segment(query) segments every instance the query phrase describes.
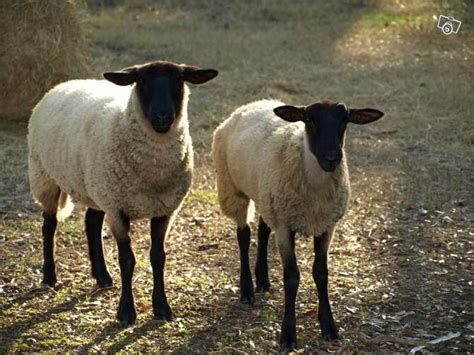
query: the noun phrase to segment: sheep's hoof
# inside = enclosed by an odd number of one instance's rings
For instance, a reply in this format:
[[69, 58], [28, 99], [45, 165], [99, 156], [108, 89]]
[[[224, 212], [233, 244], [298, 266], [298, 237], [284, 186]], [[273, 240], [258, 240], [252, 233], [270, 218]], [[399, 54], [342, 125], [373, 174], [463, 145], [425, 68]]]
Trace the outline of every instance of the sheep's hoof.
[[43, 279], [44, 280], [40, 283], [43, 285], [51, 288], [54, 288], [56, 284], [56, 280], [47, 280]]
[[287, 353], [296, 350], [297, 346], [296, 338], [296, 334], [289, 334], [291, 333], [284, 334], [282, 333], [280, 337], [280, 342], [279, 340], [280, 346], [280, 351], [284, 353]]
[[241, 303], [251, 305], [253, 305], [255, 301], [253, 285], [251, 279], [249, 280], [251, 281], [244, 283], [241, 282], [240, 289], [240, 299]]
[[259, 284], [257, 283], [256, 289], [256, 293], [261, 293], [270, 292], [271, 290], [271, 288], [270, 283], [265, 283]]
[[241, 294], [240, 301], [242, 304], [253, 305], [255, 301], [255, 296], [254, 298], [253, 290], [252, 292], [248, 292], [244, 293]]
[[289, 321], [284, 320], [282, 326], [281, 334], [279, 339], [280, 347], [281, 352], [288, 352], [296, 350], [297, 346], [296, 333], [296, 324], [295, 320]]
[[169, 305], [167, 304], [164, 306], [154, 308], [154, 315], [155, 319], [161, 320], [169, 322], [172, 321], [173, 317], [171, 309]]
[[109, 288], [113, 286], [113, 281], [111, 277], [108, 273], [105, 273], [105, 274], [95, 277], [97, 282], [97, 286], [100, 288]]
[[101, 282], [97, 281], [97, 287], [100, 289], [106, 289], [111, 288], [113, 287], [113, 283], [112, 281], [108, 282]]
[[121, 324], [125, 326], [131, 325], [135, 323], [137, 316], [137, 314], [133, 304], [125, 303], [120, 303], [117, 315], [117, 317]]
[[56, 284], [57, 280], [55, 273], [45, 273], [43, 277], [42, 284], [43, 284], [52, 288], [54, 288]]
[[330, 322], [320, 323], [322, 336], [325, 341], [329, 341], [336, 340], [340, 339], [338, 332], [338, 330], [335, 324]]

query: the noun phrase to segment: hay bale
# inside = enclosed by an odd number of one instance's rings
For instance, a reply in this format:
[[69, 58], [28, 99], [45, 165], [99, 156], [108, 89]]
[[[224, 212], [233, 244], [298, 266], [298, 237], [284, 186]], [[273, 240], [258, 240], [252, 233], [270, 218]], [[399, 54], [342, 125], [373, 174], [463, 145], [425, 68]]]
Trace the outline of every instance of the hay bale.
[[29, 117], [31, 110], [46, 91], [59, 82], [86, 75], [87, 58], [85, 41], [79, 18], [79, 11], [77, 2], [72, 0], [2, 0], [0, 10], [0, 118], [15, 119]]

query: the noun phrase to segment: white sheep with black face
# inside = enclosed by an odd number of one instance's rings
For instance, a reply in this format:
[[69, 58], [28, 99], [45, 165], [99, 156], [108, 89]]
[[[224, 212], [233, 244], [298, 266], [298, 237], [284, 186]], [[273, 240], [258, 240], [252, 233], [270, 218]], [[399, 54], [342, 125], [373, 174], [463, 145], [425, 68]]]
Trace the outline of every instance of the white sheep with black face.
[[29, 153], [29, 175], [32, 195], [43, 206], [44, 270], [43, 283], [54, 286], [56, 282], [54, 255], [54, 235], [58, 217], [66, 217], [72, 210], [71, 200], [86, 206], [86, 227], [93, 275], [100, 286], [110, 286], [112, 281], [105, 264], [102, 250], [101, 229], [105, 213], [118, 246], [122, 283], [122, 291], [118, 313], [119, 320], [131, 324], [136, 318], [131, 282], [135, 261], [128, 232], [130, 220], [146, 218], [151, 219], [151, 260], [154, 274], [153, 305], [155, 316], [169, 320], [172, 314], [165, 295], [163, 277], [165, 254], [163, 245], [166, 234], [191, 185], [193, 166], [193, 150], [188, 128], [187, 108], [189, 89], [185, 83], [202, 84], [217, 76], [216, 70], [159, 61], [104, 74], [105, 80], [75, 80], [60, 84], [47, 93], [34, 109], [30, 119], [28, 139]]
[[270, 230], [274, 231], [284, 267], [285, 301], [285, 311], [280, 339], [281, 348], [294, 349], [296, 345], [295, 299], [299, 282], [299, 274], [294, 251], [295, 232], [314, 235], [315, 261], [312, 272], [319, 292], [319, 319], [323, 337], [330, 340], [339, 338], [331, 311], [327, 291], [327, 254], [335, 225], [346, 211], [350, 193], [349, 175], [343, 146], [346, 123], [364, 124], [375, 121], [383, 116], [382, 112], [372, 109], [349, 109], [344, 105], [327, 100], [305, 107], [288, 106], [279, 101], [263, 100], [240, 107], [215, 130], [213, 144], [213, 156], [217, 174], [218, 199], [223, 213], [236, 222], [241, 262], [240, 284], [242, 302], [252, 304], [254, 300], [253, 284], [249, 266], [248, 251], [250, 241], [249, 214], [251, 200], [259, 213], [258, 244], [256, 275], [257, 291], [269, 289], [267, 258], [267, 246]]

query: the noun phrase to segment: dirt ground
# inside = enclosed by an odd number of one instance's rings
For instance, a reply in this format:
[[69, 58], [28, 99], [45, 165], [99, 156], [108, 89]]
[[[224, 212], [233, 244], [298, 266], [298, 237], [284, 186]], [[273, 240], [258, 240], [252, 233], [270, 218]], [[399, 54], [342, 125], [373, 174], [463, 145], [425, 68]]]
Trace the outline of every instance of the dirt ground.
[[[331, 2], [322, 1], [163, 1], [158, 3], [142, 0], [96, 2], [116, 5], [92, 7], [83, 12], [92, 54], [91, 76], [97, 77], [104, 71], [160, 58], [219, 69], [219, 77], [205, 86], [192, 88], [189, 111], [196, 161], [195, 182], [167, 242], [166, 289], [176, 319], [168, 324], [153, 319], [151, 302], [152, 278], [149, 260], [149, 228], [146, 221], [132, 222], [132, 236], [137, 263], [133, 282], [138, 318], [135, 326], [122, 328], [115, 319], [120, 283], [115, 242], [104, 229], [104, 250], [116, 286], [107, 290], [96, 290], [89, 269], [86, 240], [83, 231], [83, 209], [77, 207], [72, 217], [58, 227], [57, 244], [58, 285], [54, 290], [40, 286], [42, 257], [40, 209], [32, 202], [27, 181], [26, 122], [0, 121], [0, 353], [55, 351], [84, 352], [150, 351], [249, 353], [278, 352], [278, 337], [283, 311], [282, 269], [272, 235], [269, 250], [270, 278], [274, 291], [257, 297], [255, 306], [240, 305], [238, 247], [233, 224], [219, 212], [210, 153], [212, 130], [238, 106], [256, 99], [274, 97], [292, 104], [307, 104], [329, 97], [355, 108], [374, 107], [386, 112], [385, 118], [373, 125], [348, 128], [346, 143], [353, 192], [349, 211], [338, 226], [330, 253], [330, 297], [342, 340], [339, 344], [323, 342], [317, 320], [317, 294], [311, 275], [312, 239], [297, 236], [297, 255], [302, 278], [297, 299], [298, 352], [407, 352], [417, 346], [427, 345], [421, 352], [473, 353], [474, 317], [473, 307], [474, 253], [474, 49], [473, 2], [467, 1], [344, 0]], [[458, 35], [444, 36], [435, 26], [439, 14], [448, 14], [464, 21]], [[427, 342], [451, 334], [451, 338], [432, 345]], [[255, 239], [252, 239], [251, 262], [255, 261]]]

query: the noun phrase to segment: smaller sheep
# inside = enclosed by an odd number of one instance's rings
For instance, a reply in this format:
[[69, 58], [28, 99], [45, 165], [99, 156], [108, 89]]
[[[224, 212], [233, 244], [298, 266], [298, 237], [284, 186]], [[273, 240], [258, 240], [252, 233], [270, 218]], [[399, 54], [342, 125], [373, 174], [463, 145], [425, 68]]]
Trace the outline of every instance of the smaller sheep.
[[236, 222], [241, 264], [240, 279], [241, 302], [254, 303], [254, 292], [248, 254], [250, 239], [250, 229], [248, 223], [250, 216], [250, 201], [254, 202], [259, 216], [257, 258], [255, 271], [257, 291], [265, 291], [270, 289], [267, 261], [267, 246], [269, 235], [273, 229], [282, 260], [284, 272], [285, 309], [280, 338], [281, 349], [296, 349], [296, 332], [295, 300], [299, 283], [299, 274], [294, 247], [296, 232], [313, 235], [315, 258], [312, 272], [319, 294], [319, 310], [318, 314], [322, 335], [327, 340], [338, 339], [338, 331], [332, 316], [327, 290], [328, 278], [327, 257], [335, 225], [346, 211], [350, 193], [349, 175], [343, 147], [347, 123], [364, 124], [375, 121], [384, 116], [382, 112], [372, 109], [349, 109], [343, 104], [327, 100], [305, 107], [288, 106], [279, 101], [263, 100], [240, 107], [215, 130], [212, 151], [217, 174], [218, 199], [223, 213]]
[[190, 187], [193, 168], [193, 149], [188, 127], [187, 109], [189, 90], [185, 83], [202, 84], [217, 76], [218, 71], [161, 61], [126, 68], [120, 71], [103, 73], [106, 80], [75, 80], [60, 84], [47, 93], [34, 109], [29, 124], [28, 144], [29, 148], [29, 175], [32, 194], [43, 207], [44, 269], [43, 282], [50, 286], [55, 286], [54, 236], [58, 218], [67, 216], [71, 211], [71, 200], [87, 207], [85, 222], [93, 275], [99, 286], [110, 286], [112, 281], [105, 264], [102, 247], [101, 230], [105, 214], [111, 230], [117, 242], [122, 284], [122, 291], [117, 316], [120, 321], [131, 325], [137, 319], [132, 290], [132, 279], [135, 262], [129, 235], [130, 220], [150, 218], [152, 244], [150, 253], [154, 283], [152, 298], [155, 317], [170, 321], [172, 314], [164, 290], [164, 271], [165, 259], [164, 242], [167, 233]]

